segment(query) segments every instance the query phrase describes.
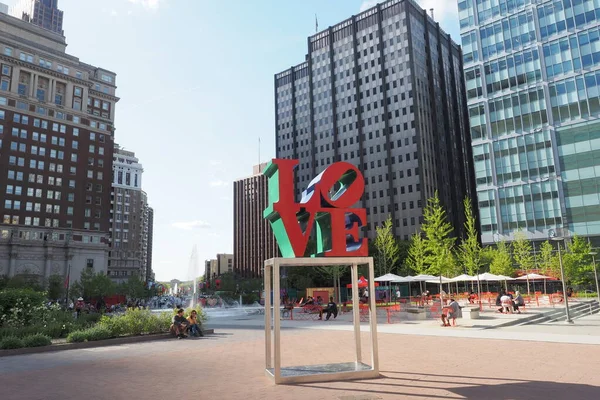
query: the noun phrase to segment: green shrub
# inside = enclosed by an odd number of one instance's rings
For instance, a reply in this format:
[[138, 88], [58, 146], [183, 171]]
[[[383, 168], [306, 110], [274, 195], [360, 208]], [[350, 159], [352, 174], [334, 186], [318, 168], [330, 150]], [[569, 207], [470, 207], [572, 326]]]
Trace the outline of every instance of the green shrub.
[[5, 337], [0, 343], [0, 349], [16, 349], [24, 347], [24, 345], [22, 339], [15, 337]]
[[114, 336], [112, 332], [107, 327], [103, 326], [97, 326], [83, 330], [71, 332], [67, 337], [67, 343], [83, 342], [103, 340], [108, 339]]
[[148, 310], [140, 309], [128, 309], [124, 314], [109, 316], [106, 315], [101, 318], [97, 326], [101, 326], [107, 328], [114, 336], [135, 335], [164, 332], [168, 331], [171, 323], [171, 315], [167, 312], [159, 314], [155, 314]]
[[73, 343], [84, 342], [88, 341], [88, 336], [86, 332], [87, 331], [74, 331], [70, 333], [69, 333], [66, 339], [67, 343]]
[[44, 307], [45, 297], [43, 293], [34, 291], [29, 289], [7, 289], [0, 291], [0, 325], [17, 326], [26, 326], [34, 322], [40, 318], [40, 313]]
[[[186, 317], [190, 315], [192, 310], [196, 310], [198, 315], [198, 319], [200, 323], [206, 322], [207, 318], [208, 319], [206, 314], [203, 310], [203, 308], [199, 305], [197, 305], [193, 308], [190, 307], [186, 309], [184, 314]], [[175, 315], [177, 310], [174, 310], [174, 314], [172, 315]]]
[[34, 335], [28, 336], [23, 339], [23, 343], [24, 347], [38, 347], [47, 346], [52, 344], [51, 339], [51, 338], [42, 334], [38, 334]]
[[113, 335], [111, 331], [105, 327], [101, 326], [95, 326], [84, 331], [87, 335], [87, 340], [90, 341], [95, 341], [108, 339], [112, 337], [113, 337]]

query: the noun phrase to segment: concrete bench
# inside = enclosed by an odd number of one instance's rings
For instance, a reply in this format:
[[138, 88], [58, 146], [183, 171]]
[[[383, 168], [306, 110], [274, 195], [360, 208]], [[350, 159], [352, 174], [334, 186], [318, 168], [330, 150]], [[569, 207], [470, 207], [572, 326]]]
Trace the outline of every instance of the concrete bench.
[[414, 314], [415, 315], [417, 320], [425, 320], [426, 318], [426, 310], [422, 308], [408, 307], [407, 309], [406, 307], [406, 312], [410, 314]]
[[480, 311], [479, 307], [471, 307], [467, 306], [462, 308], [462, 317], [465, 319], [471, 319], [471, 320], [480, 318]]

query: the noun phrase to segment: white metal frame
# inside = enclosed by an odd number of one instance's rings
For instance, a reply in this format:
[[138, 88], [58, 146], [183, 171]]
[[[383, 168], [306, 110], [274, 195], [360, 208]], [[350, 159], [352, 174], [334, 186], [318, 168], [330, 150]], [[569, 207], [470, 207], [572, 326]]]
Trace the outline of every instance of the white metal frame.
[[[276, 384], [290, 383], [320, 382], [359, 379], [379, 378], [379, 367], [376, 312], [373, 257], [323, 257], [321, 258], [273, 258], [265, 261], [264, 275], [265, 305], [265, 357], [266, 375], [272, 378]], [[342, 368], [335, 368], [336, 365], [340, 366], [343, 364], [331, 364], [333, 371], [320, 371], [314, 374], [305, 373], [293, 376], [282, 376], [281, 358], [280, 313], [280, 267], [306, 267], [309, 266], [351, 266], [352, 295], [354, 330], [356, 357], [351, 369], [346, 362]], [[360, 329], [360, 321], [358, 275], [358, 269], [359, 265], [368, 265], [370, 334], [372, 350], [371, 365], [362, 364]], [[273, 304], [271, 304], [271, 289], [273, 293]], [[271, 335], [271, 327], [273, 327], [273, 341]], [[274, 354], [272, 358], [271, 350], [272, 345]], [[273, 283], [271, 288], [271, 279]]]

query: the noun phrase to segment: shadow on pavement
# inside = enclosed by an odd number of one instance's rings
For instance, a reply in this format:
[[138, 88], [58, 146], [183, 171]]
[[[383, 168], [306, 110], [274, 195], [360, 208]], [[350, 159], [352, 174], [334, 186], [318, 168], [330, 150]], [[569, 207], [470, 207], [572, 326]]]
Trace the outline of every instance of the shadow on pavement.
[[[470, 399], [503, 400], [568, 399], [600, 399], [600, 387], [586, 384], [565, 383], [519, 379], [487, 377], [475, 377], [456, 375], [441, 375], [386, 371], [382, 372], [381, 379], [369, 380], [323, 383], [305, 384], [297, 384], [302, 387], [324, 389], [335, 391], [352, 390], [358, 394], [407, 396], [434, 399]], [[382, 374], [402, 374], [406, 377], [390, 377]], [[365, 388], [366, 385], [373, 388]]]

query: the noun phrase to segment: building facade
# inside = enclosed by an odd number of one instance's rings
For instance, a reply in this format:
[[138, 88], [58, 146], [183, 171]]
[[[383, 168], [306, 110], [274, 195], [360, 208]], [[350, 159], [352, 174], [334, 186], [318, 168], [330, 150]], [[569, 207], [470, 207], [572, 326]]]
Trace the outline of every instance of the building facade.
[[269, 222], [263, 218], [263, 212], [268, 206], [268, 179], [262, 173], [267, 164], [261, 164], [254, 167], [252, 176], [234, 182], [234, 223], [233, 227], [234, 235], [234, 270], [237, 276], [244, 278], [252, 278], [263, 277], [262, 272], [264, 261], [277, 256], [277, 246]]
[[115, 143], [113, 155], [112, 171], [111, 216], [111, 249], [109, 256], [108, 273], [112, 280], [119, 282], [125, 281], [132, 277], [147, 281], [148, 219], [148, 201], [147, 194], [142, 189], [142, 180], [143, 168], [134, 152], [124, 149]]
[[234, 254], [217, 254], [215, 259], [207, 260], [205, 262], [205, 281], [209, 283], [214, 282], [215, 279], [226, 273], [234, 273]]
[[14, 6], [10, 8], [9, 13], [14, 17], [33, 24], [61, 35], [65, 35], [62, 28], [63, 22], [63, 11], [58, 8], [58, 0], [19, 0]]
[[462, 70], [462, 55], [460, 47], [412, 0], [391, 0], [378, 5], [308, 38], [308, 53], [306, 61], [275, 76], [276, 134], [277, 157], [300, 159], [296, 177], [297, 197], [313, 178], [332, 162], [341, 161], [352, 163], [362, 171], [366, 186], [361, 206], [366, 207], [368, 222], [365, 233], [372, 238], [376, 227], [391, 216], [396, 237], [406, 240], [419, 229], [426, 201], [437, 191], [449, 218], [459, 235], [464, 223], [463, 198], [474, 197], [473, 172]]
[[599, 93], [600, 81], [600, 2], [592, 0], [527, 0], [517, 1], [495, 0], [459, 0], [459, 10], [472, 141], [483, 243], [490, 243], [503, 239], [512, 240], [516, 231], [522, 230], [531, 239], [545, 240], [558, 229], [597, 240], [600, 233], [600, 107]]
[[66, 42], [63, 36], [4, 14], [0, 14], [0, 189], [2, 195], [3, 217], [0, 224], [0, 275], [32, 274], [43, 280], [53, 274], [65, 275], [71, 270], [71, 281], [77, 280], [81, 271], [86, 267], [105, 274], [108, 260], [111, 173], [115, 107], [118, 99], [115, 94], [116, 76], [113, 72], [81, 62], [78, 58], [66, 53]]
[[152, 264], [153, 233], [153, 229], [154, 209], [149, 206], [145, 208], [144, 223], [143, 241], [142, 258], [142, 265], [145, 265], [146, 269], [146, 282], [155, 282], [155, 275], [153, 271]]

